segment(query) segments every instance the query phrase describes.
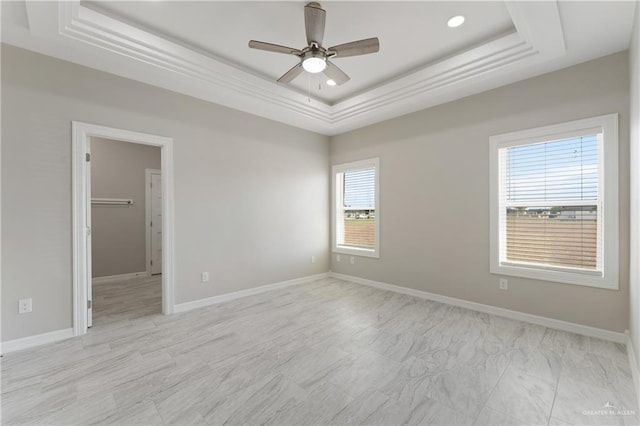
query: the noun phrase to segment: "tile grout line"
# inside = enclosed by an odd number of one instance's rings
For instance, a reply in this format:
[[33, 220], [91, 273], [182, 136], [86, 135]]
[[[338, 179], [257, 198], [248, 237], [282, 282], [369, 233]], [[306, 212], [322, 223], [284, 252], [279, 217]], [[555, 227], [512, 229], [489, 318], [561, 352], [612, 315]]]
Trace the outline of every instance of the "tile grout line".
[[560, 369], [556, 383], [553, 401], [551, 405], [551, 408], [549, 412], [548, 418], [547, 425], [549, 425], [551, 420], [557, 396], [559, 385], [560, 380], [563, 373], [564, 367], [564, 366], [561, 359], [560, 365]]
[[[480, 414], [484, 408], [488, 408], [492, 410], [494, 409], [490, 407], [488, 407], [488, 402], [498, 386], [498, 385], [504, 376], [511, 365], [512, 361], [511, 357], [508, 363], [504, 370], [500, 375], [500, 376], [496, 382], [496, 383], [492, 388], [485, 402], [478, 412], [474, 419], [474, 425], [477, 420], [480, 415]], [[504, 412], [497, 410], [493, 410], [499, 412], [506, 415], [506, 413], [502, 413]]]

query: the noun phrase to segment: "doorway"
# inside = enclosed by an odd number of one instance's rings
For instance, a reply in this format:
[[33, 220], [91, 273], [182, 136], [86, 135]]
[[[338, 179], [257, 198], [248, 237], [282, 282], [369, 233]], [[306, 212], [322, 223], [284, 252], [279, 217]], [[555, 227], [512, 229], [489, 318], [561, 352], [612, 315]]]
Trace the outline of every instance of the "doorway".
[[[145, 246], [156, 247], [155, 256], [147, 249], [144, 258], [149, 261], [143, 271], [136, 275], [152, 275], [151, 260], [155, 257], [157, 279], [161, 279], [162, 313], [168, 314], [173, 312], [174, 269], [173, 246], [173, 162], [172, 139], [170, 138], [79, 122], [72, 122], [73, 171], [72, 176], [73, 198], [73, 302], [74, 335], [84, 335], [91, 325], [93, 314], [92, 269], [93, 265], [92, 254], [92, 227], [91, 212], [92, 190], [91, 173], [92, 165], [91, 140], [97, 138], [122, 143], [146, 145], [160, 148], [160, 170], [152, 169], [159, 172], [149, 176], [156, 183], [155, 201], [151, 191], [144, 191], [145, 213], [145, 228], [147, 220], [147, 209], [151, 215], [151, 204], [156, 203], [155, 244], [151, 244], [151, 237], [145, 237]], [[128, 198], [106, 197], [94, 197], [99, 201], [120, 202], [124, 205], [134, 201]], [[144, 233], [153, 235], [149, 226]], [[145, 203], [148, 196], [150, 203]]]
[[[161, 244], [161, 232], [153, 239], [153, 247], [156, 251], [155, 262], [146, 263], [153, 256], [148, 252], [152, 247], [145, 242], [149, 234], [147, 212], [151, 207], [158, 219], [152, 222], [154, 230], [161, 229], [161, 147], [94, 137], [89, 140], [90, 159], [89, 168], [91, 187], [91, 260], [92, 280], [89, 294], [92, 302], [88, 312], [88, 327], [125, 319], [161, 313], [161, 278], [158, 274], [162, 272], [161, 252], [157, 249]], [[155, 170], [155, 197], [149, 197], [149, 186], [147, 182], [147, 170]], [[152, 267], [156, 276], [152, 278]]]

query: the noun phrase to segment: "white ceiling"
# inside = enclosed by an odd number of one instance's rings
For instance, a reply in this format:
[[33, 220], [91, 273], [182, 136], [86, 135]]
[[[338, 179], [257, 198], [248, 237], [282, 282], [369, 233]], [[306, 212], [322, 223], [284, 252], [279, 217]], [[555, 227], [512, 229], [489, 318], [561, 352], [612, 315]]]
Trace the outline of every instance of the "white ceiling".
[[[387, 80], [496, 36], [513, 31], [513, 25], [504, 2], [377, 2], [373, 3], [335, 2], [322, 2], [327, 14], [324, 46], [328, 47], [356, 40], [377, 37], [381, 40], [381, 50], [376, 54], [334, 60], [353, 79], [340, 87], [326, 87], [326, 78], [306, 73], [294, 80], [293, 86], [306, 94], [311, 86], [311, 95], [330, 103], [340, 100]], [[274, 81], [299, 61], [297, 57], [249, 49], [246, 45], [251, 38], [297, 48], [306, 47], [303, 9], [306, 2], [130, 2], [96, 1], [83, 3], [92, 8], [187, 45], [195, 47], [208, 54], [237, 65], [240, 69], [256, 73]], [[449, 18], [462, 12], [466, 17], [466, 24], [456, 29], [449, 28], [446, 23]]]
[[[334, 62], [350, 75], [352, 80], [340, 87], [326, 87], [322, 78], [304, 73], [290, 85], [275, 83], [277, 78], [296, 63], [296, 57], [248, 49], [247, 40], [254, 39], [300, 48], [305, 44], [303, 13], [305, 2], [172, 2], [160, 1], [146, 2], [76, 1], [52, 2], [2, 2], [2, 41], [11, 44], [325, 134], [335, 134], [626, 49], [630, 39], [635, 2], [552, 2], [398, 2], [321, 2], [328, 14], [324, 46], [376, 36], [380, 38], [380, 53], [365, 56], [339, 59]], [[459, 14], [466, 15], [466, 22], [461, 28], [451, 29], [446, 26], [447, 18]]]

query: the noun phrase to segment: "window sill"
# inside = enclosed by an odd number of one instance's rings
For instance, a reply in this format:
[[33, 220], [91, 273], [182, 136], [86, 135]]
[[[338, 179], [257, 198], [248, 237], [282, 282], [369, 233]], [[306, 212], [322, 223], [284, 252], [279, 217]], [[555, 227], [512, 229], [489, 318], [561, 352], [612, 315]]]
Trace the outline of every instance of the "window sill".
[[532, 268], [524, 266], [510, 264], [510, 265], [501, 264], [492, 266], [489, 271], [493, 274], [533, 279], [546, 281], [606, 289], [613, 290], [619, 290], [618, 280], [611, 277], [597, 275], [589, 273], [570, 272]]
[[352, 247], [340, 246], [334, 246], [332, 252], [334, 253], [350, 255], [358, 256], [376, 258], [380, 258], [378, 250]]

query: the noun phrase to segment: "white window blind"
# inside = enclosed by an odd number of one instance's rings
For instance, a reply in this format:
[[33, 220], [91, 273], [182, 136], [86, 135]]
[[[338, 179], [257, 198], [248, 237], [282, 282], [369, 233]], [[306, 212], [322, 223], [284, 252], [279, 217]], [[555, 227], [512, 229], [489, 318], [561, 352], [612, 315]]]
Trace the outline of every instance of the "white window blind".
[[369, 168], [366, 169], [343, 172], [343, 193], [342, 202], [344, 229], [342, 244], [346, 246], [367, 248], [371, 249], [375, 248], [375, 168]]
[[334, 239], [333, 250], [340, 253], [378, 257], [378, 231], [379, 227], [378, 194], [378, 158], [333, 166], [334, 178], [333, 182], [335, 202], [334, 207]]
[[550, 269], [570, 269], [580, 273], [602, 275], [603, 268], [601, 195], [600, 186], [600, 156], [602, 141], [602, 132], [590, 132], [586, 134], [551, 141], [523, 144], [502, 148], [499, 153], [500, 169], [500, 234], [501, 252], [500, 259], [502, 264], [521, 264], [526, 266]]
[[619, 276], [618, 131], [618, 114], [599, 116], [507, 133], [490, 137], [490, 269], [491, 273], [555, 282], [618, 290]]

